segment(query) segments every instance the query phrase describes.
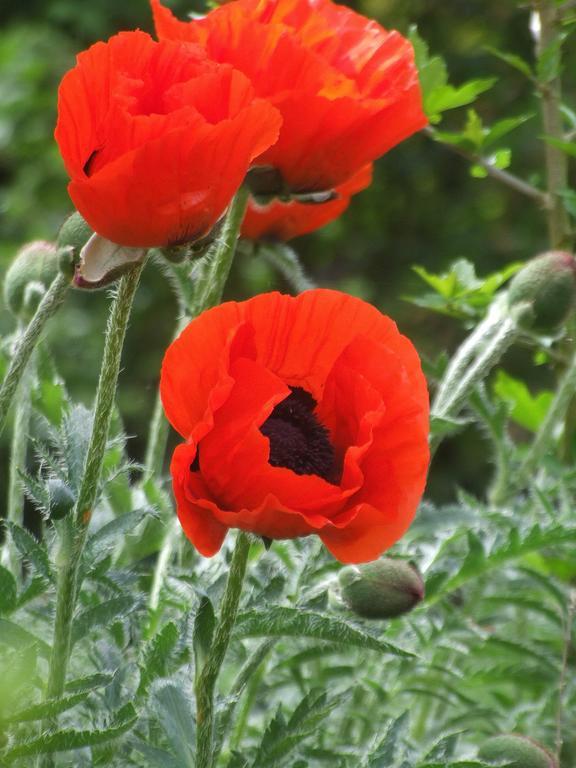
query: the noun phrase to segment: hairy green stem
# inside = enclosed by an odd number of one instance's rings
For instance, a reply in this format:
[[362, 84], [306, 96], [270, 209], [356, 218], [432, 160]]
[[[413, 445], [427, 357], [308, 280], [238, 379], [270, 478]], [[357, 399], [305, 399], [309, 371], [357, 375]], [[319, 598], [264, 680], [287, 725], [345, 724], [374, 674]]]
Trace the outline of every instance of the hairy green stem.
[[[31, 411], [30, 391], [33, 375], [30, 364], [23, 378], [15, 396], [15, 409], [10, 456], [6, 520], [21, 526], [23, 522], [24, 500], [24, 492], [20, 473], [25, 470]], [[2, 562], [14, 575], [20, 575], [21, 561], [18, 553], [13, 544], [11, 537], [7, 536], [2, 554]]]
[[561, 380], [559, 386], [549, 407], [544, 420], [540, 426], [535, 438], [520, 468], [520, 477], [527, 478], [532, 474], [555, 438], [555, 433], [558, 426], [565, 417], [571, 402], [576, 393], [576, 354]]
[[298, 293], [314, 288], [315, 284], [306, 274], [301, 264], [297, 255], [292, 248], [285, 244], [280, 243], [273, 245], [265, 245], [260, 247], [259, 252], [262, 256], [280, 272], [292, 288]]
[[71, 542], [63, 544], [57, 584], [57, 602], [53, 642], [50, 659], [46, 699], [57, 698], [63, 694], [71, 647], [71, 635], [78, 588], [78, 573], [89, 524], [97, 497], [110, 425], [120, 367], [122, 351], [131, 308], [143, 266], [139, 264], [120, 280], [112, 305], [106, 332], [104, 351], [94, 410], [94, 417], [90, 442], [84, 466], [83, 476], [77, 501], [71, 519]]
[[11, 402], [32, 353], [48, 320], [54, 315], [62, 303], [69, 286], [69, 278], [60, 273], [53, 281], [41, 301], [33, 317], [23, 334], [18, 341], [7, 372], [0, 388], [0, 434], [4, 427]]
[[196, 735], [196, 768], [212, 768], [214, 756], [213, 740], [214, 724], [214, 693], [217, 680], [230, 640], [237, 614], [250, 547], [250, 539], [246, 533], [239, 531], [238, 533], [218, 620], [209, 654], [195, 685], [197, 730]]
[[[551, 248], [566, 248], [570, 246], [571, 234], [569, 220], [562, 196], [568, 187], [568, 156], [558, 147], [545, 141], [545, 157], [547, 188], [550, 199], [550, 204], [547, 209], [548, 229]], [[547, 70], [543, 72], [538, 82], [542, 109], [542, 118], [545, 136], [561, 141], [564, 139], [562, 108], [561, 68], [558, 64], [557, 71], [550, 76]], [[561, 11], [556, 0], [537, 0], [536, 5], [540, 28], [536, 43], [537, 58], [542, 61], [544, 57], [549, 56], [552, 47], [561, 45], [562, 27]]]
[[236, 194], [228, 210], [222, 230], [209, 255], [207, 267], [199, 281], [194, 303], [190, 310], [193, 318], [203, 311], [216, 305], [221, 301], [224, 289], [232, 264], [241, 227], [249, 197], [249, 192], [247, 188], [241, 187]]

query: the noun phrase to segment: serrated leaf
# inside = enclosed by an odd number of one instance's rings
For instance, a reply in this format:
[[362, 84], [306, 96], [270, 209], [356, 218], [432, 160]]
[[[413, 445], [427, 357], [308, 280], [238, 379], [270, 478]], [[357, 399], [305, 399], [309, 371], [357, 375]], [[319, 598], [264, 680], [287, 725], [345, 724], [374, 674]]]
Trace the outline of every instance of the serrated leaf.
[[68, 471], [68, 481], [73, 491], [77, 496], [82, 480], [85, 460], [90, 442], [92, 430], [93, 413], [82, 405], [74, 405], [65, 415], [62, 425], [61, 436], [61, 449]]
[[151, 705], [168, 740], [183, 768], [195, 768], [195, 724], [192, 714], [192, 708], [190, 698], [175, 683], [171, 682], [160, 681], [153, 686], [151, 698]]
[[151, 682], [158, 678], [166, 675], [168, 661], [172, 652], [176, 646], [179, 638], [179, 632], [177, 627], [172, 621], [163, 627], [148, 643], [143, 651], [142, 660], [140, 663], [140, 681], [138, 691], [139, 694], [145, 693]]
[[195, 660], [195, 668], [198, 675], [204, 664], [205, 659], [211, 648], [216, 621], [214, 609], [211, 600], [205, 595], [201, 596], [199, 606], [195, 617], [193, 635], [193, 645]]
[[389, 724], [384, 737], [366, 757], [362, 768], [388, 768], [396, 763], [398, 748], [398, 744], [409, 724], [409, 713], [405, 712]]
[[74, 620], [72, 630], [72, 645], [82, 639], [92, 630], [97, 627], [106, 627], [120, 617], [125, 617], [138, 608], [139, 604], [139, 600], [131, 596], [122, 596], [105, 601], [94, 607], [86, 610], [79, 614]]
[[50, 647], [46, 642], [19, 626], [5, 619], [0, 618], [0, 644], [4, 644], [17, 649], [27, 646], [35, 646], [39, 654], [46, 659], [50, 657]]
[[121, 736], [131, 729], [136, 723], [138, 715], [132, 704], [127, 704], [117, 712], [110, 727], [98, 730], [64, 730], [51, 734], [47, 734], [40, 737], [20, 744], [0, 754], [0, 758], [9, 763], [19, 758], [79, 749], [99, 745]]
[[110, 548], [117, 544], [124, 534], [133, 532], [144, 519], [152, 514], [150, 508], [142, 508], [124, 514], [104, 525], [88, 539], [85, 552], [85, 557], [87, 561], [97, 561], [108, 552]]
[[17, 586], [16, 581], [12, 574], [7, 569], [0, 565], [0, 615], [6, 615], [12, 612], [17, 607]]
[[362, 648], [396, 656], [403, 658], [414, 658], [414, 654], [406, 651], [390, 643], [376, 639], [345, 620], [299, 609], [279, 606], [266, 610], [256, 610], [243, 613], [238, 616], [235, 631], [236, 637], [280, 636], [293, 637], [305, 637]]
[[534, 73], [530, 65], [523, 59], [520, 56], [503, 51], [490, 46], [486, 46], [486, 50], [493, 55], [507, 64], [520, 72], [530, 79], [534, 78]]
[[509, 375], [503, 370], [498, 370], [493, 387], [494, 393], [510, 407], [510, 416], [516, 423], [533, 432], [537, 431], [544, 418], [553, 399], [553, 393], [548, 391], [538, 393], [538, 395], [532, 395], [525, 383]]
[[146, 768], [183, 768], [181, 763], [168, 751], [153, 746], [139, 739], [131, 741], [132, 747], [146, 758]]
[[47, 552], [44, 546], [35, 539], [34, 536], [25, 529], [9, 521], [7, 525], [15, 545], [21, 554], [35, 569], [40, 575], [52, 583], [55, 583], [55, 579]]
[[27, 722], [54, 717], [63, 712], [73, 707], [87, 698], [89, 691], [76, 693], [72, 695], [46, 701], [28, 707], [11, 714], [6, 720], [7, 723]]
[[66, 683], [66, 690], [72, 692], [89, 692], [101, 687], [109, 685], [114, 680], [114, 675], [105, 673], [97, 673], [72, 680]]

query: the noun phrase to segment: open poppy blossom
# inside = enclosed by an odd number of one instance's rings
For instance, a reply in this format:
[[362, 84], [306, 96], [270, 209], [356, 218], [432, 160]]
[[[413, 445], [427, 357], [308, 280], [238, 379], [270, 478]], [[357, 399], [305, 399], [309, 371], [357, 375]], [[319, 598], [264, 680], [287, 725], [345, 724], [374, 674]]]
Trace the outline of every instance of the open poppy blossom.
[[294, 200], [285, 202], [275, 199], [262, 206], [251, 198], [242, 224], [241, 235], [246, 239], [276, 242], [285, 241], [301, 235], [307, 234], [320, 228], [339, 217], [349, 206], [352, 195], [368, 187], [372, 179], [372, 165], [366, 165], [357, 173], [334, 190], [335, 197], [323, 203], [305, 203]]
[[276, 141], [281, 120], [279, 113], [269, 102], [255, 97], [254, 89], [245, 75], [229, 66], [210, 61], [202, 47], [174, 42], [155, 42], [149, 35], [139, 31], [118, 34], [106, 43], [98, 43], [79, 55], [76, 66], [64, 76], [59, 90], [58, 119], [55, 135], [71, 181], [68, 189], [74, 204], [96, 233], [117, 244], [136, 247], [163, 246], [193, 241], [206, 235], [224, 212], [248, 171], [251, 161]]
[[211, 58], [231, 64], [249, 77], [258, 95], [267, 99], [281, 111], [283, 123], [278, 141], [259, 157], [259, 164], [276, 170], [277, 178], [271, 177], [270, 193], [304, 193], [334, 189], [360, 169], [426, 125], [412, 44], [396, 31], [387, 31], [377, 23], [329, 0], [237, 0], [213, 10], [204, 17], [187, 22], [180, 21], [158, 0], [151, 0], [157, 34], [160, 39], [187, 40], [204, 46]]
[[188, 538], [203, 555], [210, 556], [218, 551], [229, 528], [238, 528], [272, 539], [317, 534], [337, 559], [348, 564], [373, 560], [402, 536], [412, 520], [425, 486], [428, 463], [428, 393], [418, 356], [410, 341], [399, 333], [395, 324], [371, 305], [336, 291], [317, 289], [292, 297], [276, 293], [264, 294], [242, 303], [230, 302], [211, 309], [192, 321], [168, 349], [163, 362], [160, 389], [166, 416], [185, 441], [174, 452], [171, 469], [179, 519]]

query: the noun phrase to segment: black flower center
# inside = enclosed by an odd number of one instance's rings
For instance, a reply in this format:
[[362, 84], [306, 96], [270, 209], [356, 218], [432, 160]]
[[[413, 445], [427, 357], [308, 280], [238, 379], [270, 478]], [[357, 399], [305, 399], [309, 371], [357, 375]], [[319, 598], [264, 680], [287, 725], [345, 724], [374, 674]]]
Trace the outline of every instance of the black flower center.
[[328, 431], [319, 421], [314, 413], [316, 402], [308, 392], [299, 387], [291, 387], [291, 394], [276, 406], [269, 417], [259, 429], [269, 439], [270, 445], [269, 463], [273, 466], [287, 468], [300, 475], [316, 475], [330, 482], [335, 482], [336, 468], [335, 451], [330, 441]]

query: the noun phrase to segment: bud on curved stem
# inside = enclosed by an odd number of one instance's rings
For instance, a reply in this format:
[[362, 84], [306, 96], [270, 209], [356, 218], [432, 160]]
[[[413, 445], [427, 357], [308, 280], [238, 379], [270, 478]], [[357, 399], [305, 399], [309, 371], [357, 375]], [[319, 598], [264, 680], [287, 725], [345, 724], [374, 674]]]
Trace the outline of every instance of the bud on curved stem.
[[339, 580], [341, 596], [348, 608], [359, 616], [370, 619], [387, 619], [399, 616], [412, 610], [424, 597], [424, 583], [422, 577], [416, 567], [408, 562], [387, 557], [383, 557], [376, 561], [356, 566], [349, 566], [340, 571]]

